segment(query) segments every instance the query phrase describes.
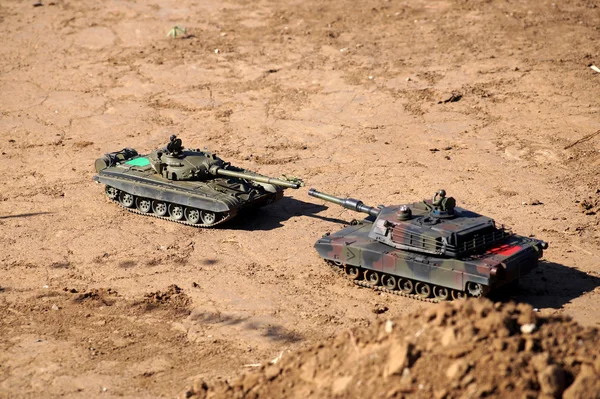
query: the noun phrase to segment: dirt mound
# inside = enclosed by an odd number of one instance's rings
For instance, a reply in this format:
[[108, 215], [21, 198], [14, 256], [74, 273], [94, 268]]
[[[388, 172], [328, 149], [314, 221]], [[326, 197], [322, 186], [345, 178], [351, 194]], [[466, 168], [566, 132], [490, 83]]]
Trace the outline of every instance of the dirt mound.
[[348, 330], [336, 337], [311, 348], [282, 358], [279, 362], [268, 364], [233, 381], [211, 385], [199, 380], [182, 397], [335, 397], [412, 397], [433, 398], [476, 397], [548, 397], [585, 398], [600, 397], [600, 356], [597, 349], [600, 342], [597, 329], [583, 327], [567, 319], [558, 317], [538, 317], [530, 305], [494, 303], [488, 300], [471, 300], [442, 304], [425, 312], [376, 323], [367, 328]]
[[112, 306], [116, 300], [114, 298], [118, 296], [118, 293], [114, 290], [110, 288], [106, 288], [92, 289], [81, 292], [75, 289], [64, 288], [63, 291], [71, 293], [76, 295], [71, 299], [75, 303], [84, 304], [94, 306]]
[[161, 306], [165, 306], [184, 311], [188, 311], [189, 306], [192, 302], [190, 297], [183, 292], [183, 289], [173, 284], [164, 291], [158, 291], [146, 294], [144, 300], [145, 304], [152, 308]]

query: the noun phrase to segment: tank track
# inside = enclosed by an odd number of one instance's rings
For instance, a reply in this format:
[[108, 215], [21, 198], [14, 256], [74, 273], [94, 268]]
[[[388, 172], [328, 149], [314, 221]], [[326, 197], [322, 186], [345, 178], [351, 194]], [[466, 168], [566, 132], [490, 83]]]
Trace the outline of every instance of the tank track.
[[[375, 286], [364, 281], [358, 280], [353, 280], [349, 278], [344, 272], [343, 267], [334, 264], [326, 261], [326, 262], [333, 270], [337, 274], [343, 275], [346, 280], [348, 280], [361, 287], [372, 289], [376, 291], [384, 292], [395, 295], [405, 297], [424, 302], [433, 303], [438, 303], [443, 302], [439, 299], [435, 298], [425, 298], [420, 296], [416, 294], [409, 294], [399, 290], [391, 290], [387, 288], [380, 286]], [[452, 300], [450, 297], [448, 300]]]
[[211, 224], [196, 223], [196, 224], [191, 223], [185, 220], [176, 220], [171, 218], [167, 216], [160, 216], [155, 214], [151, 212], [146, 213], [138, 210], [134, 208], [128, 208], [124, 206], [117, 200], [110, 200], [113, 202], [117, 203], [121, 208], [125, 209], [129, 212], [139, 214], [144, 216], [148, 216], [181, 224], [197, 228], [212, 228], [215, 226], [230, 220], [233, 216], [231, 213], [227, 213], [223, 214], [223, 218]]
[[145, 216], [148, 216], [181, 224], [192, 227], [199, 228], [212, 228], [217, 225], [221, 224], [231, 219], [236, 215], [229, 212], [221, 214], [221, 219], [214, 222], [210, 224], [198, 223], [191, 223], [184, 219], [180, 220], [176, 220], [168, 216], [163, 216], [157, 215], [152, 212], [142, 212], [137, 209], [127, 207], [120, 203], [118, 199], [107, 198], [112, 202], [116, 203], [120, 207], [127, 210], [127, 211]]

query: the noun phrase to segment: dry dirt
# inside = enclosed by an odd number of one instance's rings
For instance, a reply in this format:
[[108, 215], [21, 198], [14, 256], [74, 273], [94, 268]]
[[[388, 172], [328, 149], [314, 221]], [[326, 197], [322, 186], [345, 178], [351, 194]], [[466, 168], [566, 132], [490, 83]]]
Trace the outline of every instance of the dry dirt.
[[[104, 153], [130, 146], [143, 153], [165, 143], [170, 134], [177, 134], [191, 147], [207, 147], [235, 164], [275, 176], [284, 173], [305, 178], [307, 185], [342, 196], [353, 195], [368, 204], [413, 202], [443, 187], [463, 206], [493, 217], [523, 235], [533, 235], [551, 244], [539, 269], [521, 282], [521, 291], [503, 299], [531, 304], [543, 316], [568, 315], [583, 326], [598, 326], [600, 318], [597, 308], [600, 281], [599, 216], [600, 115], [600, 74], [588, 67], [600, 63], [600, 9], [595, 1], [336, 1], [119, 1], [5, 0], [0, 3], [0, 154], [0, 397], [62, 396], [69, 397], [173, 397], [194, 380], [231, 380], [255, 365], [312, 346], [348, 329], [439, 307], [357, 288], [325, 268], [311, 246], [322, 233], [336, 230], [356, 214], [309, 198], [305, 190], [287, 191], [284, 200], [213, 230], [201, 230], [127, 213], [105, 199], [102, 187], [92, 182], [94, 160]], [[166, 33], [176, 25], [187, 27], [186, 37], [168, 38]]]
[[407, 397], [440, 399], [496, 397], [590, 399], [600, 399], [600, 356], [598, 352], [600, 337], [596, 328], [586, 328], [561, 317], [552, 316], [539, 318], [530, 305], [493, 303], [488, 300], [470, 300], [442, 304], [425, 312], [374, 323], [371, 327], [348, 330], [323, 343], [267, 364], [257, 372], [249, 373], [230, 382], [221, 382], [211, 385], [200, 379], [180, 394], [180, 398], [295, 398], [318, 397], [397, 398]]

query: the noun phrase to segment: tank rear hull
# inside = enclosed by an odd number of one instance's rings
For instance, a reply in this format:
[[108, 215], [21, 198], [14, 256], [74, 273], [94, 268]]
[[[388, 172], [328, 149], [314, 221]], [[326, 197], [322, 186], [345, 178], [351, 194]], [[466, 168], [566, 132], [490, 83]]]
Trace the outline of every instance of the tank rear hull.
[[[353, 280], [363, 278], [375, 285], [382, 285], [392, 290], [403, 290], [403, 282], [407, 289], [412, 287], [412, 293], [426, 297], [432, 296], [441, 297], [445, 296], [458, 298], [469, 295], [474, 296], [486, 295], [503, 285], [516, 280], [538, 266], [538, 259], [541, 255], [536, 247], [536, 241], [525, 237], [513, 235], [497, 247], [489, 249], [483, 253], [465, 258], [452, 258], [400, 250], [370, 239], [368, 236], [373, 224], [365, 220], [362, 224], [346, 227], [338, 232], [323, 237], [316, 242], [315, 247], [321, 257], [337, 265], [345, 267], [346, 271]], [[418, 287], [425, 287], [422, 292], [418, 291]]]

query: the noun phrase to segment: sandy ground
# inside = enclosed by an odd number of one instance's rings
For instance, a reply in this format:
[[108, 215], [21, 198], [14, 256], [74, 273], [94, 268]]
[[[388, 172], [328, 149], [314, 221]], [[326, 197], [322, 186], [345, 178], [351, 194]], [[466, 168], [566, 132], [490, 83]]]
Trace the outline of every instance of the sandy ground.
[[[0, 397], [49, 396], [174, 396], [188, 381], [233, 378], [251, 365], [315, 343], [351, 327], [434, 306], [361, 289], [339, 278], [323, 265], [311, 245], [321, 234], [338, 229], [356, 214], [309, 198], [305, 189], [287, 192], [284, 200], [213, 230], [200, 230], [128, 213], [106, 200], [102, 187], [92, 182], [94, 159], [127, 146], [145, 152], [165, 143], [170, 134], [178, 134], [189, 147], [207, 147], [234, 164], [274, 176], [284, 173], [302, 177], [309, 186], [341, 196], [354, 196], [371, 205], [410, 202], [427, 198], [442, 186], [462, 206], [490, 216], [524, 235], [533, 235], [550, 243], [543, 265], [521, 283], [521, 292], [509, 298], [538, 307], [543, 315], [564, 314], [589, 327], [600, 323], [597, 305], [600, 281], [599, 186], [600, 136], [589, 136], [600, 130], [599, 74], [588, 67], [599, 63], [600, 12], [595, 1], [337, 1], [103, 1], [24, 1], [4, 0], [0, 5], [0, 130], [0, 185]], [[174, 25], [187, 27], [187, 37], [166, 38]], [[380, 303], [390, 308], [383, 316], [372, 312]]]

